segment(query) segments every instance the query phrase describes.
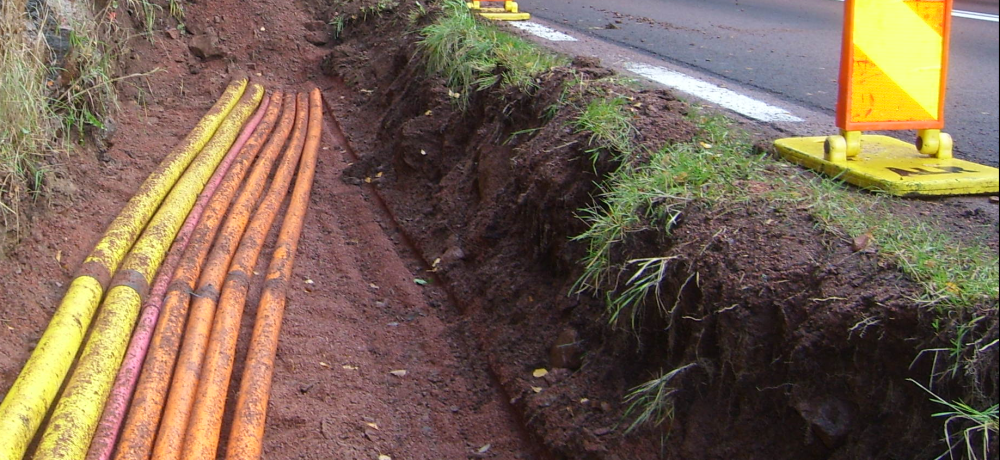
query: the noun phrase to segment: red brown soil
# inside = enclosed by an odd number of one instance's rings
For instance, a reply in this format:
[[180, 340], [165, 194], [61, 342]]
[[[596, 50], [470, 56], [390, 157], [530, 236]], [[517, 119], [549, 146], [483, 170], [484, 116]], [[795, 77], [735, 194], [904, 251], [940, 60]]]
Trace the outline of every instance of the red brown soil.
[[[631, 237], [616, 258], [671, 254], [679, 260], [665, 286], [664, 301], [678, 304], [671, 328], [652, 322], [636, 335], [607, 327], [602, 301], [569, 294], [586, 247], [569, 239], [586, 228], [574, 214], [593, 203], [595, 185], [614, 165], [605, 158], [592, 166], [585, 136], [570, 129], [567, 109], [548, 122], [544, 111], [557, 100], [569, 70], [555, 70], [532, 96], [481, 93], [472, 97], [468, 112], [457, 111], [440, 80], [428, 77], [418, 57], [405, 10], [350, 21], [342, 40], [330, 41], [324, 23], [336, 14], [352, 15], [320, 0], [299, 3], [222, 1], [187, 3], [187, 29], [195, 34], [216, 33], [226, 57], [204, 61], [190, 54], [187, 35], [158, 33], [155, 43], [136, 40], [124, 61], [127, 73], [164, 69], [121, 87], [124, 109], [111, 147], [101, 154], [81, 149], [61, 159], [49, 181], [49, 197], [34, 208], [27, 234], [0, 265], [0, 392], [9, 387], [47, 323], [73, 273], [106, 226], [149, 171], [210, 106], [235, 71], [247, 71], [275, 89], [302, 90], [314, 84], [323, 89], [328, 115], [312, 199], [297, 259], [278, 356], [266, 436], [265, 458], [433, 459], [660, 458], [934, 458], [939, 452], [940, 423], [928, 416], [939, 409], [905, 378], [925, 381], [931, 366], [926, 359], [909, 366], [919, 351], [943, 344], [926, 331], [931, 317], [911, 302], [918, 289], [876, 255], [852, 252], [850, 244], [820, 231], [807, 213], [755, 199], [737, 209], [720, 210], [691, 205], [673, 235], [649, 231]], [[622, 394], [662, 371], [694, 363], [679, 381], [676, 418], [660, 429], [643, 428], [626, 435]], [[653, 145], [690, 139], [696, 129], [682, 118], [686, 107], [665, 91], [634, 91], [642, 105], [636, 119], [644, 142]], [[986, 226], [996, 246], [996, 224], [975, 213], [932, 202], [913, 204], [915, 213], [944, 213], [949, 227], [974, 237]], [[552, 369], [549, 350], [567, 329], [579, 338], [573, 369]], [[240, 373], [259, 290], [253, 290], [245, 315], [235, 375]], [[983, 375], [983, 389], [996, 401], [996, 347]], [[581, 58], [573, 64], [577, 73], [593, 79], [609, 72]], [[796, 168], [775, 168], [778, 175], [800, 175]], [[979, 335], [997, 338], [995, 315], [990, 328]], [[531, 376], [536, 367], [552, 370], [544, 379]], [[257, 271], [263, 273], [270, 252], [265, 251]], [[943, 388], [958, 397], [963, 388]]]

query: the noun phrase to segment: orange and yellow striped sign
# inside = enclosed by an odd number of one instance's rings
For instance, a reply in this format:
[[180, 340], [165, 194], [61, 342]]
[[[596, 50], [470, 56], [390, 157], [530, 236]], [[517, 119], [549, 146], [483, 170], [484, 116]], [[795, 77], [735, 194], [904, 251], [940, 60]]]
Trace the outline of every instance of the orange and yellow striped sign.
[[939, 129], [943, 127], [944, 101], [952, 0], [847, 0], [846, 4], [840, 77], [836, 119], [838, 127], [847, 131], [898, 129]]

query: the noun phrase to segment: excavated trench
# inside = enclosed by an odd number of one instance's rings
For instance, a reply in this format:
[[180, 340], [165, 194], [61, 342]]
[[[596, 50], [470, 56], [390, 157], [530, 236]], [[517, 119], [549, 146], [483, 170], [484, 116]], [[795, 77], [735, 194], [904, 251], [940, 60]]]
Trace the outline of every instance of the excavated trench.
[[[544, 75], [531, 95], [493, 90], [472, 95], [467, 110], [459, 110], [440, 79], [427, 75], [412, 32], [433, 16], [410, 18], [410, 5], [362, 16], [371, 1], [345, 4], [307, 0], [291, 8], [284, 1], [188, 3], [185, 33], [169, 28], [153, 44], [137, 41], [124, 61], [129, 73], [162, 68], [141, 84], [123, 85], [124, 111], [117, 136], [105, 154], [85, 153], [57, 167], [49, 207], [32, 216], [32, 231], [1, 266], [0, 391], [6, 391], [34, 346], [67, 282], [105, 225], [163, 153], [152, 146], [176, 142], [218, 94], [232, 73], [245, 70], [272, 89], [299, 90], [314, 85], [322, 90], [326, 116], [312, 195], [289, 291], [265, 435], [264, 458], [436, 459], [869, 458], [932, 458], [940, 453], [940, 422], [929, 417], [937, 408], [907, 378], [925, 381], [933, 363], [915, 358], [920, 350], [940, 345], [924, 331], [930, 318], [912, 304], [918, 288], [893, 268], [821, 231], [805, 211], [773, 206], [759, 198], [725, 211], [692, 204], [673, 234], [645, 230], [630, 237], [614, 256], [619, 261], [652, 255], [677, 257], [664, 282], [661, 300], [676, 306], [670, 319], [652, 319], [636, 332], [609, 328], [602, 299], [570, 294], [587, 247], [571, 239], [587, 228], [576, 214], [594, 203], [600, 181], [615, 166], [607, 159], [591, 164], [586, 135], [570, 127], [571, 106], [549, 117], [569, 78], [596, 80], [612, 74], [592, 59], [577, 58], [571, 67]], [[685, 116], [687, 106], [662, 90], [629, 90], [637, 105], [635, 121], [642, 143], [657, 145], [690, 140], [697, 130]], [[674, 417], [657, 427], [645, 426], [629, 433], [624, 396], [629, 389], [672, 369], [684, 369], [676, 381]], [[239, 334], [234, 376], [240, 376], [268, 257], [260, 257]], [[983, 389], [997, 399], [996, 354], [982, 369]], [[230, 429], [237, 378], [231, 383], [222, 433]], [[330, 18], [352, 17], [336, 40]], [[976, 216], [949, 215], [960, 225], [979, 226]]]

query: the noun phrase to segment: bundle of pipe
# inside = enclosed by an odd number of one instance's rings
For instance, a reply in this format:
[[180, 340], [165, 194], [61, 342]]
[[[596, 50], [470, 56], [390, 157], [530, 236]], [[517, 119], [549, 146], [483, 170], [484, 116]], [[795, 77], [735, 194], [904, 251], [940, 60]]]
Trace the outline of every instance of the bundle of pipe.
[[235, 408], [235, 415], [228, 442], [226, 456], [227, 460], [248, 460], [261, 458], [265, 423], [274, 365], [280, 331], [286, 300], [285, 296], [294, 261], [298, 241], [300, 237], [311, 190], [321, 132], [322, 105], [318, 88], [310, 93], [309, 130], [294, 190], [275, 247], [267, 273], [263, 292], [259, 301], [255, 323]]
[[[209, 203], [175, 272], [164, 299], [163, 310], [155, 329], [150, 347], [151, 351], [144, 364], [115, 455], [115, 459], [138, 459], [150, 457], [181, 343], [182, 332], [196, 282], [203, 277], [206, 282], [199, 286], [197, 301], [218, 291], [212, 283], [223, 262], [227, 267], [232, 254], [229, 248], [234, 247], [245, 227], [247, 217], [256, 205], [271, 169], [291, 131], [295, 109], [295, 99], [276, 93], [272, 96], [272, 110], [276, 111], [283, 106], [280, 118], [262, 150], [260, 146], [268, 133], [261, 126], [245, 147], [260, 152], [259, 158], [220, 229], [220, 225], [250, 161], [238, 163], [233, 175], [239, 172], [240, 178], [227, 179]], [[190, 316], [195, 317], [212, 313], [195, 309]], [[207, 273], [201, 274], [203, 264]], [[185, 363], [179, 367], [191, 366]]]
[[[144, 356], [152, 341], [153, 351], [146, 359], [116, 458], [214, 458], [220, 440], [221, 420], [235, 355], [236, 339], [254, 265], [285, 197], [298, 163], [300, 171], [267, 275], [237, 415], [240, 433], [233, 431], [230, 458], [259, 458], [269, 389], [287, 285], [311, 187], [321, 129], [321, 103], [318, 89], [292, 98], [276, 93], [265, 100], [236, 140], [236, 134], [263, 98], [263, 87], [254, 84], [247, 92], [245, 79], [229, 87], [238, 89], [239, 102], [222, 100], [216, 105], [225, 107], [225, 118], [214, 126], [208, 142], [189, 142], [197, 136], [193, 134], [175, 152], [195, 148], [202, 153], [186, 160], [179, 180], [173, 172], [181, 154], [172, 154], [139, 190], [143, 200], [132, 199], [107, 235], [125, 235], [133, 241], [103, 239], [82, 269], [98, 288], [83, 293], [97, 298], [88, 302], [91, 317], [99, 301], [101, 306], [89, 339], [34, 454], [36, 459], [84, 457], [105, 460], [114, 451], [117, 434]], [[266, 196], [257, 204], [271, 169], [291, 130], [291, 138]], [[38, 422], [23, 433], [24, 445], [6, 444], [8, 458], [21, 458]], [[252, 162], [263, 151], [220, 231], [219, 225]], [[198, 284], [179, 359], [180, 335], [196, 279]], [[163, 187], [153, 176], [173, 180], [177, 185]], [[142, 304], [142, 318], [130, 343], [128, 342]], [[160, 413], [170, 380], [171, 384], [161, 426]], [[150, 281], [164, 260], [148, 298]], [[153, 192], [171, 190], [165, 198]], [[109, 277], [121, 261], [122, 268]], [[281, 119], [274, 125], [283, 104]], [[170, 374], [178, 359], [176, 374]]]
[[[247, 79], [236, 79], [226, 90], [218, 101], [182, 142], [176, 145], [163, 161], [149, 176], [111, 224], [77, 273], [34, 351], [0, 405], [0, 460], [16, 460], [22, 457], [54, 400], [78, 351], [99, 303], [115, 272], [125, 256], [175, 183], [188, 166], [203, 149], [243, 95], [247, 83]], [[156, 269], [148, 264], [137, 262], [129, 265], [131, 273], [148, 273]], [[135, 276], [122, 278], [124, 283], [142, 284]], [[115, 297], [128, 298], [124, 286]], [[98, 349], [94, 353], [99, 355], [103, 351]]]
[[[276, 172], [264, 201], [258, 206], [236, 251], [231, 246], [220, 248], [218, 240], [199, 282], [198, 294], [193, 302], [178, 363], [171, 384], [168, 398], [153, 450], [153, 458], [158, 460], [204, 458], [185, 450], [185, 435], [190, 423], [212, 429], [200, 416], [192, 420], [191, 413], [205, 413], [196, 403], [208, 404], [207, 399], [215, 397], [199, 390], [199, 381], [211, 381], [211, 387], [205, 390], [214, 394], [218, 385], [228, 385], [228, 377], [222, 378], [223, 369], [215, 361], [215, 354], [220, 353], [228, 347], [229, 335], [237, 333], [239, 320], [251, 274], [262, 244], [286, 193], [300, 155], [305, 137], [307, 114], [307, 99], [301, 94], [297, 96], [295, 124], [283, 159]], [[208, 434], [204, 438], [218, 438], [217, 429], [214, 434]], [[215, 332], [212, 325], [216, 322], [216, 308], [219, 314]], [[240, 217], [244, 223], [249, 213]], [[210, 348], [214, 353], [205, 354]]]
[[[127, 406], [138, 379], [140, 369], [147, 352], [168, 286], [186, 248], [211, 199], [215, 198], [217, 189], [223, 187], [217, 198], [228, 203], [259, 150], [261, 139], [267, 135], [277, 116], [277, 109], [269, 109], [272, 96], [279, 107], [281, 103], [281, 94], [274, 96], [265, 95], [253, 118], [249, 121], [206, 185], [177, 235], [166, 258], [162, 264], [147, 300], [143, 305], [139, 321], [101, 417], [87, 456], [88, 460], [106, 460], [110, 458], [122, 424]], [[255, 133], [254, 140], [249, 138]]]
[[140, 305], [147, 295], [152, 279], [179, 229], [202, 189], [236, 138], [241, 128], [259, 104], [264, 92], [262, 85], [254, 84], [246, 91], [197, 158], [193, 161], [154, 215], [116, 274], [102, 304], [90, 337], [53, 413], [35, 455], [36, 460], [82, 458], [86, 454], [111, 385], [119, 367], [138, 315]]

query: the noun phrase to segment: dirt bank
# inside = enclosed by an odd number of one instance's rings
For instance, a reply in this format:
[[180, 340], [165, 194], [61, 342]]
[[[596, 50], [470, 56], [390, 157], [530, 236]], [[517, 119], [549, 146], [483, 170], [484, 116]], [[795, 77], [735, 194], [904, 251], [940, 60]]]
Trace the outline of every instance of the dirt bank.
[[[632, 237], [616, 258], [652, 253], [677, 257], [661, 298], [676, 307], [669, 330], [664, 323], [648, 323], [638, 334], [608, 328], [602, 299], [570, 294], [587, 247], [570, 239], [586, 229], [576, 212], [593, 203], [596, 185], [613, 166], [607, 159], [591, 164], [586, 136], [570, 127], [571, 108], [548, 116], [572, 71], [561, 68], [543, 78], [532, 96], [487, 92], [473, 95], [467, 112], [459, 112], [441, 81], [427, 76], [414, 46], [416, 23], [410, 23], [411, 4], [365, 13], [374, 2], [333, 3], [223, 0], [188, 4], [184, 32], [165, 19], [154, 43], [136, 40], [125, 62], [129, 73], [163, 68], [146, 79], [122, 84], [124, 111], [113, 145], [103, 154], [83, 152], [58, 166], [49, 201], [38, 206], [27, 238], [0, 267], [0, 392], [9, 387], [55, 307], [71, 275], [108, 222], [170, 145], [186, 133], [235, 71], [247, 71], [273, 88], [296, 90], [315, 84], [322, 88], [329, 115], [278, 355], [265, 449], [268, 459], [321, 458], [375, 459], [548, 458], [932, 458], [942, 451], [940, 421], [929, 416], [938, 409], [908, 378], [926, 381], [932, 362], [914, 359], [921, 350], [945, 345], [929, 331], [930, 314], [913, 304], [919, 290], [893, 267], [822, 231], [805, 210], [775, 206], [757, 198], [736, 209], [721, 210], [692, 205], [672, 235], [649, 231]], [[626, 435], [624, 393], [665, 371], [689, 365], [677, 381], [676, 416], [659, 428], [644, 427]], [[696, 131], [684, 115], [688, 108], [666, 91], [633, 90], [642, 142], [652, 145], [689, 140]], [[944, 210], [956, 230], [973, 233], [983, 226], [976, 215]], [[590, 59], [577, 59], [572, 75], [594, 80], [610, 74]], [[996, 401], [997, 348], [982, 373], [984, 390]], [[239, 375], [254, 310], [245, 312], [235, 375]], [[338, 40], [328, 21], [342, 15], [353, 16]], [[997, 338], [995, 309], [987, 325], [981, 336]], [[940, 388], [951, 396], [962, 397], [963, 388]], [[913, 212], [942, 211], [929, 202]], [[799, 169], [780, 167], [778, 174], [797, 175]]]

